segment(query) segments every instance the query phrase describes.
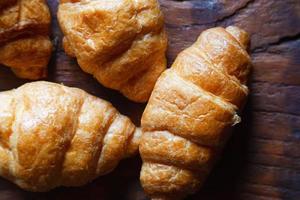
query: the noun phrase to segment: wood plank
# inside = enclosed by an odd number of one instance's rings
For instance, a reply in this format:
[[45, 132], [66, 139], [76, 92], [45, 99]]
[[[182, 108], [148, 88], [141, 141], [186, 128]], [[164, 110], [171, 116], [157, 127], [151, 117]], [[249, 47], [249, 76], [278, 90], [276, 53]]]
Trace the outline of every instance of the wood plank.
[[[233, 199], [256, 200], [296, 200], [300, 199], [300, 76], [300, 0], [242, 0], [236, 1], [214, 0], [160, 0], [161, 6], [165, 15], [167, 29], [169, 36], [168, 65], [170, 66], [178, 53], [183, 49], [192, 44], [203, 30], [216, 26], [238, 25], [248, 31], [251, 36], [251, 46], [250, 50], [253, 62], [252, 77], [250, 83], [251, 94], [242, 116], [242, 123], [237, 126], [231, 139], [228, 144], [220, 161], [212, 172], [203, 188], [196, 194], [187, 199]], [[0, 179], [0, 191], [1, 199], [118, 199], [143, 200], [147, 199], [139, 183], [139, 173], [142, 161], [137, 157], [123, 161], [113, 173], [100, 178], [85, 186], [77, 188], [59, 188], [47, 193], [31, 193], [23, 191], [7, 181]], [[118, 93], [103, 87], [89, 75], [83, 73], [77, 64], [76, 60], [65, 55], [62, 48], [62, 34], [58, 26], [56, 15], [58, 0], [48, 0], [52, 14], [52, 40], [55, 47], [49, 67], [49, 76], [47, 80], [81, 88], [92, 94], [110, 101], [115, 106], [124, 114], [129, 116], [138, 126], [145, 104], [137, 104], [130, 101]], [[0, 66], [0, 91], [6, 90], [17, 87], [28, 81], [16, 78], [10, 70]]]

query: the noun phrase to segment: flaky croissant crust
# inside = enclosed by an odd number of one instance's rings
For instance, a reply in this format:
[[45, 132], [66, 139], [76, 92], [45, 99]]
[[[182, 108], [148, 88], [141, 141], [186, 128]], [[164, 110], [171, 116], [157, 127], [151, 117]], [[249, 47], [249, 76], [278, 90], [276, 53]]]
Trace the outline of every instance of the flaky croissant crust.
[[114, 169], [120, 160], [128, 156], [134, 155], [137, 151], [140, 132], [128, 118], [120, 114], [110, 103], [90, 95], [79, 89], [68, 87], [53, 83], [45, 82], [32, 82], [24, 85], [16, 89], [0, 93], [0, 175], [20, 186], [21, 188], [32, 191], [46, 191], [58, 186], [80, 186], [90, 181], [99, 176], [107, 173]]
[[45, 0], [0, 0], [0, 64], [11, 67], [14, 73], [20, 78], [33, 79], [33, 80], [43, 78], [47, 75], [47, 65], [51, 55], [52, 47], [49, 37], [50, 20], [51, 19], [49, 10]]
[[167, 37], [165, 32], [162, 13], [157, 0], [118, 0], [114, 1], [108, 0], [65, 0], [60, 2], [58, 13], [59, 24], [64, 34], [63, 44], [66, 53], [72, 57], [76, 57], [79, 65], [86, 72], [93, 75], [98, 81], [106, 87], [118, 90], [131, 100], [138, 102], [143, 102], [147, 101], [158, 77], [166, 67], [166, 62], [165, 53], [167, 45]]
[[194, 44], [179, 54], [171, 68], [165, 71], [157, 81], [141, 120], [143, 134], [140, 146], [140, 151], [143, 161], [140, 179], [147, 194], [153, 199], [180, 199], [191, 193], [195, 192], [205, 180], [226, 141], [230, 135], [230, 128], [241, 120], [236, 113], [243, 107], [248, 91], [246, 83], [250, 68], [250, 58], [246, 51], [249, 38], [246, 32], [234, 26], [230, 26], [225, 29], [220, 27], [209, 29], [203, 32]]

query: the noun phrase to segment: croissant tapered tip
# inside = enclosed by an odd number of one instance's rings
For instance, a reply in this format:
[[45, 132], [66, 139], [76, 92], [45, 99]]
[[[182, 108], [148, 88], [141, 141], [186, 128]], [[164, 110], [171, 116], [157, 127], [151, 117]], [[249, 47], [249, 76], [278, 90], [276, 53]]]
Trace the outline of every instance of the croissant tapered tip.
[[248, 45], [249, 45], [250, 37], [248, 33], [242, 29], [236, 26], [228, 26], [226, 29], [226, 31], [230, 33], [240, 44], [244, 49], [247, 49]]
[[125, 157], [130, 157], [135, 156], [138, 152], [140, 142], [142, 134], [142, 132], [141, 128], [136, 128], [131, 138], [131, 139], [128, 144], [126, 154], [125, 152]]
[[42, 79], [47, 77], [47, 68], [45, 67], [36, 68], [34, 67], [31, 67], [27, 68], [11, 68], [12, 70], [18, 77], [31, 80], [37, 80]]

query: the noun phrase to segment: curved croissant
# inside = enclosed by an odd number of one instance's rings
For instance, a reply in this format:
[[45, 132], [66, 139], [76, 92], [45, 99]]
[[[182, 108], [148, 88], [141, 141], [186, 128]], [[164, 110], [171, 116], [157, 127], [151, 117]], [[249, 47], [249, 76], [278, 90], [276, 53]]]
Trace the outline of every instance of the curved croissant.
[[19, 77], [34, 80], [44, 78], [47, 74], [47, 65], [51, 56], [52, 46], [49, 38], [50, 14], [48, 7], [45, 0], [21, 0], [17, 1], [11, 0], [0, 0], [0, 64], [2, 64], [11, 67], [12, 71]]
[[158, 76], [166, 69], [166, 60], [165, 53], [167, 45], [167, 38], [164, 27], [163, 16], [157, 0], [118, 0], [114, 1], [108, 0], [61, 0], [58, 12], [58, 19], [62, 30], [64, 34], [63, 45], [66, 53], [72, 57], [76, 57], [79, 65], [86, 72], [93, 75], [98, 81], [106, 87], [117, 90], [133, 101], [140, 102], [144, 102], [148, 100]]
[[236, 112], [243, 107], [248, 91], [246, 82], [250, 68], [250, 58], [246, 51], [248, 40], [248, 34], [239, 28], [231, 26], [226, 28], [214, 28], [204, 31], [193, 45], [179, 54], [172, 67], [164, 72], [158, 80], [142, 117], [142, 128], [144, 133], [141, 140], [140, 151], [143, 161], [140, 180], [147, 194], [153, 199], [180, 199], [197, 190], [204, 181], [211, 169], [230, 133], [229, 129], [241, 120]]
[[0, 175], [5, 178], [13, 182], [24, 189], [32, 191], [46, 191], [58, 186], [80, 186], [90, 181], [99, 176], [107, 173], [114, 169], [120, 160], [128, 156], [134, 155], [137, 151], [140, 132], [128, 118], [120, 114], [110, 103], [90, 95], [79, 89], [68, 87], [53, 83], [45, 82], [34, 82], [22, 86], [16, 89], [0, 93]]

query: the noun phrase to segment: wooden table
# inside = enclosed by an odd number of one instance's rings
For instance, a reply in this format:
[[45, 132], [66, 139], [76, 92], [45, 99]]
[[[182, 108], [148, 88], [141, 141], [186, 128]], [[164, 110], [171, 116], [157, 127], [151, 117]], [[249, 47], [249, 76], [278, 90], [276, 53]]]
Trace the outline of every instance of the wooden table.
[[[199, 34], [205, 29], [216, 26], [226, 26], [234, 24], [243, 28], [251, 34], [251, 53], [254, 67], [250, 84], [251, 94], [243, 116], [243, 121], [235, 130], [232, 138], [226, 148], [221, 160], [211, 174], [202, 190], [189, 198], [194, 200], [229, 199], [277, 200], [281, 199], [290, 200], [300, 200], [300, 194], [300, 0], [192, 0], [186, 1], [160, 0], [166, 19], [166, 24], [169, 35], [169, 40], [168, 60], [170, 65], [181, 50], [193, 43]], [[95, 199], [142, 200], [146, 199], [139, 182], [139, 173], [142, 161], [137, 157], [123, 161], [113, 173], [99, 178], [90, 184], [77, 188], [59, 188], [47, 193], [31, 193], [22, 191], [12, 184], [0, 178], [0, 199]], [[122, 113], [127, 115], [138, 125], [145, 105], [131, 102], [116, 92], [102, 87], [89, 75], [82, 72], [74, 59], [67, 57], [62, 50], [61, 43], [62, 34], [59, 29], [55, 14], [57, 10], [57, 0], [48, 0], [51, 7], [53, 19], [53, 33], [52, 37], [56, 48], [49, 66], [49, 76], [47, 80], [81, 88], [88, 92], [112, 102]], [[0, 67], [0, 90], [7, 90], [21, 85], [27, 81], [16, 78], [8, 68]]]

